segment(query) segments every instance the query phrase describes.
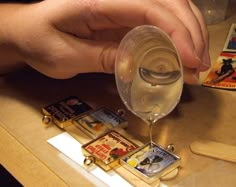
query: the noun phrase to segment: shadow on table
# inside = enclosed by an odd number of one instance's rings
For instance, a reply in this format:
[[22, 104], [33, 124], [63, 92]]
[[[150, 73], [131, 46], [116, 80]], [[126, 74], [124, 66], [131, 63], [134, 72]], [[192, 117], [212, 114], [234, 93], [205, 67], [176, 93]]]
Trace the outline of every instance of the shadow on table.
[[[31, 107], [40, 113], [42, 107], [68, 96], [75, 95], [93, 107], [96, 108], [105, 106], [115, 111], [116, 109], [125, 108], [117, 92], [114, 76], [105, 74], [82, 74], [70, 79], [64, 80], [58, 80], [49, 78], [31, 69], [26, 69], [5, 77], [7, 88], [1, 88], [0, 92], [1, 96], [10, 97], [17, 100]], [[206, 138], [211, 130], [217, 123], [217, 117], [220, 113], [222, 107], [221, 98], [218, 90], [204, 87], [201, 86], [185, 85], [180, 103], [178, 105], [173, 112], [156, 123], [153, 128], [153, 137], [154, 141], [162, 145], [167, 145], [168, 143], [177, 142], [181, 147], [187, 146], [191, 142], [198, 138]], [[128, 111], [127, 112], [127, 118], [129, 123], [128, 132], [143, 142], [148, 142], [149, 138], [148, 125]]]

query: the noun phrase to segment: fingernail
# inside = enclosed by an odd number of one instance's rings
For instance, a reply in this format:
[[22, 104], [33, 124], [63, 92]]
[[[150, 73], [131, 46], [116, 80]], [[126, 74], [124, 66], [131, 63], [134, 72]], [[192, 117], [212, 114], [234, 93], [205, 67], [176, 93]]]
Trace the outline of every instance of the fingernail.
[[203, 62], [201, 68], [202, 71], [204, 71], [208, 70], [211, 66], [211, 62], [210, 57], [208, 52], [206, 52], [203, 58]]
[[202, 60], [201, 59], [194, 50], [194, 55], [197, 62], [198, 62], [198, 66], [202, 64]]
[[193, 78], [196, 84], [199, 84], [199, 80], [200, 68], [197, 68], [194, 74], [193, 73]]

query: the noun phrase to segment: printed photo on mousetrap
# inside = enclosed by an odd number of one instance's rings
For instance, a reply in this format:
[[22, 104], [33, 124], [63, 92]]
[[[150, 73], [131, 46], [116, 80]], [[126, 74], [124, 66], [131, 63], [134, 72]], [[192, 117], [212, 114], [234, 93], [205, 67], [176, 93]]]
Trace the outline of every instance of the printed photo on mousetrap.
[[42, 108], [43, 117], [42, 122], [47, 125], [53, 123], [57, 125], [58, 127], [63, 128], [68, 127], [66, 126], [72, 125], [72, 121], [74, 118], [86, 113], [87, 112], [88, 112], [93, 109], [87, 104], [75, 96], [70, 96], [66, 98], [65, 98], [54, 103]]
[[216, 88], [227, 89], [231, 90], [235, 90], [236, 88], [236, 54], [230, 53], [221, 53], [221, 54], [215, 63], [212, 67], [209, 73], [204, 81], [202, 85], [205, 86]]
[[112, 111], [106, 108], [100, 108], [100, 109], [93, 111], [90, 112], [80, 117], [73, 120], [73, 124], [86, 134], [92, 138], [95, 138], [103, 134], [111, 129], [118, 127], [124, 128], [128, 126], [128, 122], [124, 119], [117, 113], [115, 113]]
[[90, 166], [93, 164], [95, 164], [102, 168], [103, 170], [108, 171], [115, 167], [115, 166], [119, 165], [119, 159], [138, 148], [138, 146], [134, 143], [127, 139], [119, 133], [113, 130], [111, 130], [103, 135], [87, 143], [82, 146], [82, 150], [85, 157], [84, 164], [86, 166]]
[[228, 34], [226, 40], [223, 50], [225, 52], [236, 53], [236, 24], [232, 24], [231, 26]]
[[121, 165], [132, 173], [146, 182], [150, 184], [159, 179], [163, 176], [177, 168], [180, 164], [180, 158], [172, 153], [162, 148], [156, 144], [152, 143], [152, 144], [149, 143], [138, 149], [120, 160]]

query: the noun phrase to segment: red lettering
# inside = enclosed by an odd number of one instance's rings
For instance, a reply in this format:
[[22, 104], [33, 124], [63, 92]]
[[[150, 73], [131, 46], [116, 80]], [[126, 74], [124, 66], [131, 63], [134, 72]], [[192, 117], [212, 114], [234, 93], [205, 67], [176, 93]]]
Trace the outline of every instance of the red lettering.
[[91, 153], [94, 153], [96, 150], [96, 148], [92, 146], [89, 145], [86, 149]]
[[102, 146], [108, 150], [111, 150], [111, 147], [107, 144], [102, 144]]
[[96, 154], [97, 155], [99, 159], [104, 160], [106, 159], [106, 155], [101, 152], [102, 151], [97, 151]]

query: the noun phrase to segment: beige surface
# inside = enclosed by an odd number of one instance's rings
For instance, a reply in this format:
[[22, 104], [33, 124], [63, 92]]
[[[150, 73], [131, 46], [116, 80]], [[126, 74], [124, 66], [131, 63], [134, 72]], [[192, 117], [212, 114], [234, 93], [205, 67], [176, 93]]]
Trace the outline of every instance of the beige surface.
[[190, 148], [192, 152], [197, 154], [211, 157], [227, 161], [236, 163], [236, 146], [234, 146], [217, 142], [213, 141], [205, 140], [199, 140], [192, 143], [191, 142]]
[[0, 157], [1, 164], [8, 169], [11, 173], [13, 175], [23, 184], [26, 186], [32, 186], [33, 183], [34, 185], [35, 186], [58, 186], [64, 187], [62, 186], [67, 186], [65, 182], [57, 176], [48, 168], [37, 159], [39, 158], [36, 157], [28, 150], [23, 146], [12, 136], [4, 129], [0, 126], [0, 133], [1, 141], [0, 148], [1, 152]]
[[[74, 186], [93, 186], [90, 182], [79, 174], [76, 170], [76, 165], [72, 167], [63, 160], [58, 151], [48, 144], [46, 140], [62, 132], [62, 131], [55, 126], [46, 128], [42, 125], [40, 109], [44, 106], [48, 104], [70, 95], [76, 95], [95, 108], [103, 106], [116, 110], [124, 107], [118, 95], [113, 76], [101, 74], [81, 75], [75, 78], [68, 80], [53, 80], [45, 77], [33, 71], [27, 70], [23, 70], [2, 78], [0, 78], [0, 137], [0, 145], [1, 151], [0, 158], [0, 162], [15, 175], [18, 180], [27, 186], [33, 186], [37, 185], [42, 186], [61, 186], [65, 185]], [[176, 146], [176, 152], [182, 159], [182, 163], [179, 174], [176, 178], [170, 181], [163, 182], [168, 185], [186, 186], [224, 186], [224, 181], [227, 187], [236, 186], [236, 178], [230, 173], [235, 173], [236, 165], [228, 162], [220, 162], [215, 159], [205, 157], [193, 154], [189, 149], [189, 145], [194, 141], [201, 139], [205, 139], [225, 143], [231, 145], [236, 145], [235, 124], [236, 115], [235, 110], [236, 96], [234, 91], [230, 91], [208, 88], [200, 86], [194, 86], [186, 85], [183, 92], [183, 96], [181, 102], [173, 112], [154, 126], [154, 141], [163, 146], [173, 142]], [[209, 27], [210, 37], [210, 50], [213, 63], [222, 49], [231, 23], [236, 21], [236, 17], [231, 17], [221, 24], [215, 25]], [[127, 133], [145, 143], [149, 140], [148, 133], [148, 127], [140, 120], [128, 112], [127, 116], [129, 123]], [[134, 183], [138, 186], [142, 183], [136, 178], [132, 178]], [[129, 176], [128, 172], [122, 175]], [[206, 72], [202, 77], [206, 77]]]

